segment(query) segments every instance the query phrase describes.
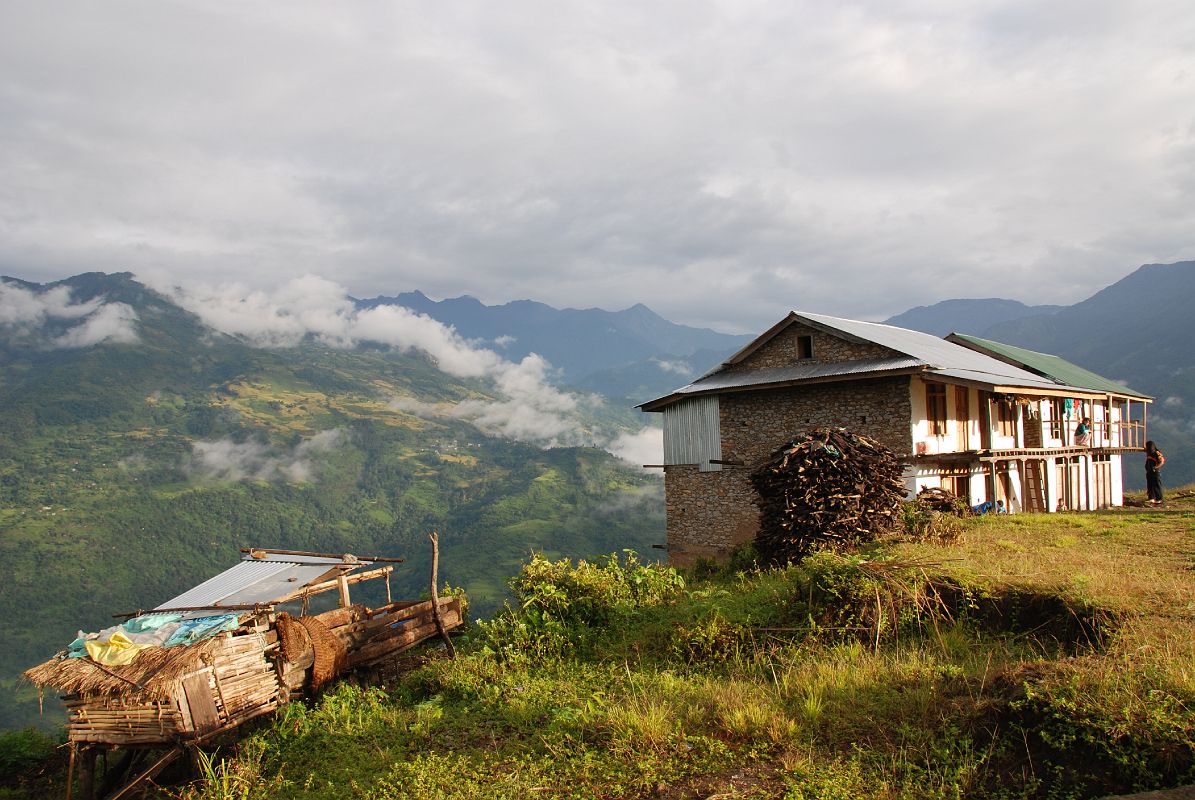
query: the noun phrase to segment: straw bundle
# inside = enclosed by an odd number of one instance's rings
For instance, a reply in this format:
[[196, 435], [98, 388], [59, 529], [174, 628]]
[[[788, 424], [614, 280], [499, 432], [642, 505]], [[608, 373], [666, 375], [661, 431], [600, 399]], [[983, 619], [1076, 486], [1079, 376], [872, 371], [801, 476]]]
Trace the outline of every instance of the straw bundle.
[[275, 625], [278, 635], [279, 645], [284, 661], [292, 663], [298, 662], [303, 655], [312, 645], [312, 640], [305, 627], [285, 612], [280, 612], [277, 616]]
[[314, 646], [315, 654], [310, 687], [315, 692], [341, 672], [347, 662], [347, 646], [326, 624], [317, 617], [300, 617], [298, 623], [304, 627]]
[[32, 683], [40, 687], [50, 686], [66, 694], [78, 694], [85, 697], [116, 694], [149, 702], [166, 700], [172, 698], [180, 678], [213, 663], [215, 653], [224, 647], [224, 637], [216, 637], [193, 645], [168, 648], [150, 647], [141, 651], [130, 664], [119, 666], [100, 666], [88, 658], [56, 658], [25, 671], [24, 676]]

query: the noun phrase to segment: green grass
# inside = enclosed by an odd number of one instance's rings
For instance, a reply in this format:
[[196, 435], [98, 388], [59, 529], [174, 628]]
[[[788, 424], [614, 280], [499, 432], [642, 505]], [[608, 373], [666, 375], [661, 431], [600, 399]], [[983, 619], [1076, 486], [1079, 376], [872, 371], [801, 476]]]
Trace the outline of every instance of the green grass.
[[386, 687], [343, 684], [310, 706], [293, 705], [217, 763], [216, 781], [184, 790], [186, 798], [691, 798], [1081, 798], [1195, 782], [1195, 586], [1193, 510], [1180, 504], [1167, 511], [970, 519], [955, 546], [889, 541], [860, 556], [817, 555], [799, 567], [738, 573], [725, 571], [678, 583], [669, 571], [622, 560], [576, 565], [533, 559], [515, 582], [517, 604], [469, 633], [456, 660], [435, 659]]

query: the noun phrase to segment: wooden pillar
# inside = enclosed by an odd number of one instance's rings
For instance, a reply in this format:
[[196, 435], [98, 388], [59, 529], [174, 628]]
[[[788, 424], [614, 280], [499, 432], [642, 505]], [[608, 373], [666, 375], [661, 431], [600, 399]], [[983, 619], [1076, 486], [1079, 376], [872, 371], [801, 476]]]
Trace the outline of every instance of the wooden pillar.
[[348, 580], [342, 572], [337, 578], [341, 607], [349, 607], [351, 603]]
[[445, 643], [449, 657], [455, 657], [455, 648], [444, 626], [439, 607], [438, 586], [438, 563], [439, 559], [438, 538], [438, 532], [433, 531], [429, 537], [432, 547], [432, 559], [430, 583], [433, 618], [438, 631]]
[[73, 794], [73, 786], [77, 755], [77, 747], [75, 743], [71, 741], [70, 746], [66, 787], [65, 800], [72, 800]]
[[1092, 493], [1092, 476], [1093, 466], [1091, 457], [1088, 455], [1081, 455], [1080, 462], [1083, 466], [1084, 471], [1085, 489], [1085, 508], [1089, 511], [1095, 510]]
[[97, 756], [95, 748], [91, 746], [85, 746], [82, 752], [82, 759], [80, 779], [80, 796], [85, 800], [95, 800], [95, 771]]

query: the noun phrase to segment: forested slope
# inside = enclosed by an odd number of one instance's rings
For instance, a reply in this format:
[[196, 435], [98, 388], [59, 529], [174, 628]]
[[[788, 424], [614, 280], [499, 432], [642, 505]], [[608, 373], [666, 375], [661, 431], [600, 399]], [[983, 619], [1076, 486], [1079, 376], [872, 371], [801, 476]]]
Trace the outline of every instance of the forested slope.
[[[469, 588], [479, 614], [498, 605], [505, 580], [532, 550], [579, 557], [631, 546], [644, 551], [663, 539], [660, 481], [594, 447], [545, 447], [484, 434], [464, 419], [408, 412], [396, 397], [431, 407], [492, 400], [494, 388], [484, 380], [453, 378], [420, 353], [381, 346], [332, 347], [310, 340], [293, 347], [265, 349], [213, 331], [188, 312], [125, 276], [82, 276], [69, 284], [76, 304], [95, 296], [127, 304], [136, 311], [138, 340], [72, 348], [46, 346], [71, 328], [67, 318], [55, 330], [53, 318], [36, 330], [0, 330], [0, 448], [0, 637], [0, 729], [35, 721], [38, 703], [16, 682], [19, 671], [51, 655], [72, 639], [77, 628], [93, 630], [111, 624], [111, 613], [151, 607], [235, 562], [243, 545], [408, 557], [396, 575], [395, 591], [416, 594], [426, 588], [427, 532], [442, 534], [442, 577]], [[577, 440], [597, 439], [596, 429], [631, 428], [629, 413], [597, 403], [581, 417]]]

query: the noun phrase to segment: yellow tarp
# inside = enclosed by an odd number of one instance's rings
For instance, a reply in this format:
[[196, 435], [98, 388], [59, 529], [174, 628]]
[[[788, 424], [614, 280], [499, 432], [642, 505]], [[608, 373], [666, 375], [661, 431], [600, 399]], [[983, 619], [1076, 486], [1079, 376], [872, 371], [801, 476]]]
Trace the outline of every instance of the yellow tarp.
[[140, 651], [150, 646], [146, 644], [139, 644], [132, 642], [123, 632], [115, 632], [105, 643], [97, 640], [86, 641], [85, 646], [89, 656], [96, 662], [108, 666], [118, 666], [130, 663]]

